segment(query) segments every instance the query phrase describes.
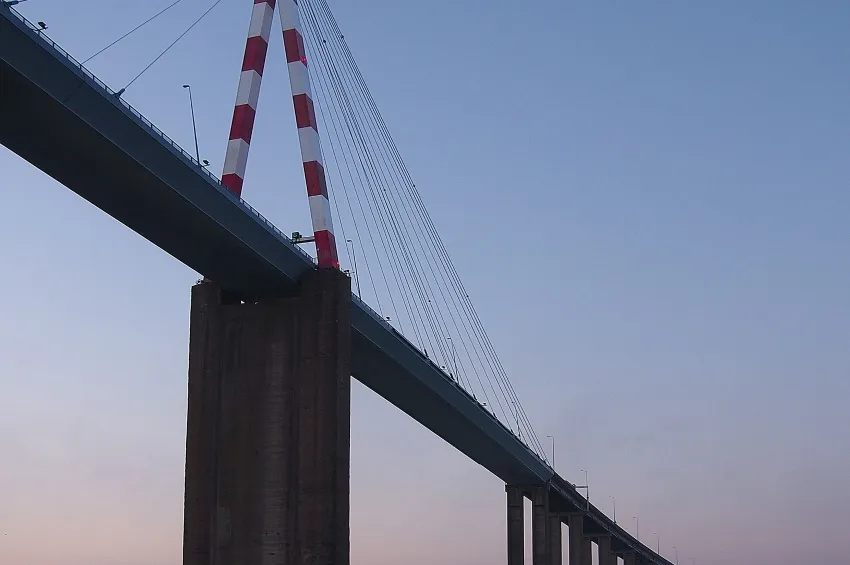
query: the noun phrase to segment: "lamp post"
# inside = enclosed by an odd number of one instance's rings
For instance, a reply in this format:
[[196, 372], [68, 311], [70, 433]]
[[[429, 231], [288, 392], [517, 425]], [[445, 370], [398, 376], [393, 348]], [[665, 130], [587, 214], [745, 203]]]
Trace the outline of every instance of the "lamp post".
[[554, 470], [555, 464], [555, 439], [553, 435], [547, 435], [546, 437], [551, 439], [552, 441], [552, 467]]
[[639, 542], [639, 519], [637, 516], [633, 516], [634, 521], [635, 519], [636, 525], [636, 538]]
[[660, 555], [660, 537], [657, 532], [653, 534], [656, 536], [657, 544], [657, 546], [656, 553]]
[[610, 496], [613, 506], [613, 511], [612, 518], [615, 524], [617, 523], [616, 520], [616, 503], [615, 498], [614, 496]]
[[202, 166], [199, 154], [199, 150], [197, 133], [196, 124], [193, 101], [191, 86], [188, 84], [184, 84], [183, 88], [188, 90], [189, 96], [194, 138], [196, 154], [196, 159], [199, 165]]
[[678, 550], [676, 546], [673, 546], [673, 547], [675, 554], [675, 561], [676, 565], [678, 565], [679, 561], [678, 552]]
[[580, 486], [576, 486], [575, 488], [584, 488], [586, 492], [586, 511], [589, 511], [589, 489], [588, 474], [587, 470], [581, 469], [580, 468], [580, 472], [583, 472], [585, 476], [585, 481], [584, 485]]

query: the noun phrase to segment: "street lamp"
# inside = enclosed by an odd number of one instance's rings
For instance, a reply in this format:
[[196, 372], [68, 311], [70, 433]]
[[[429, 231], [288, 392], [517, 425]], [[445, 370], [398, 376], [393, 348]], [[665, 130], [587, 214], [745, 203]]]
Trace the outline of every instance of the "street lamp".
[[675, 559], [676, 565], [678, 565], [679, 559], [678, 554], [678, 550], [676, 546], [673, 546], [673, 547], [675, 554]]
[[616, 524], [616, 505], [615, 498], [614, 496], [610, 496], [613, 506], [613, 511], [612, 518], [615, 524]]
[[555, 439], [553, 435], [547, 435], [546, 437], [551, 439], [552, 441], [552, 467], [554, 471], [555, 463]]
[[588, 474], [587, 470], [581, 469], [580, 468], [580, 472], [583, 472], [585, 476], [585, 481], [584, 485], [580, 486], [575, 486], [575, 488], [584, 488], [586, 492], [585, 497], [586, 495], [586, 510], [589, 511], [589, 489]]
[[657, 546], [656, 553], [660, 555], [660, 537], [657, 532], [653, 534], [656, 536], [657, 542]]
[[199, 165], [202, 166], [199, 154], [199, 150], [197, 133], [196, 124], [193, 101], [191, 86], [187, 84], [183, 84], [183, 88], [188, 90], [189, 96], [193, 128], [195, 146], [196, 154], [196, 159]]
[[351, 239], [346, 239], [346, 243], [350, 244], [350, 248], [352, 257], [353, 265], [353, 269], [355, 281], [357, 292], [358, 297], [362, 297], [361, 296], [359, 281], [359, 272], [356, 265], [356, 257], [354, 249], [353, 242]]
[[635, 519], [636, 525], [636, 538], [639, 542], [639, 519], [637, 516], [633, 516], [634, 521]]

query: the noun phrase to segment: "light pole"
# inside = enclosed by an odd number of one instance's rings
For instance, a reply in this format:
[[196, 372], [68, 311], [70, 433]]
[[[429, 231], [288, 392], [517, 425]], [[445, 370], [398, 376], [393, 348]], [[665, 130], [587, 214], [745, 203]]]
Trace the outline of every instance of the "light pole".
[[613, 506], [613, 511], [612, 518], [615, 524], [617, 523], [616, 520], [616, 503], [615, 498], [614, 496], [610, 496]]
[[589, 511], [589, 489], [588, 474], [587, 470], [581, 469], [580, 468], [580, 472], [583, 472], [585, 476], [585, 481], [584, 485], [580, 486], [576, 486], [575, 488], [584, 488], [586, 492], [586, 510]]
[[552, 467], [554, 470], [555, 464], [555, 439], [553, 435], [547, 435], [546, 437], [551, 439], [552, 441]]
[[639, 518], [636, 516], [633, 517], [636, 523], [636, 538], [639, 542]]
[[196, 159], [199, 166], [202, 166], [199, 154], [199, 149], [195, 117], [193, 101], [191, 86], [187, 84], [183, 84], [183, 88], [188, 90], [189, 96], [194, 138], [196, 153]]
[[353, 242], [351, 239], [346, 239], [346, 243], [350, 244], [350, 248], [352, 257], [354, 274], [357, 291], [357, 295], [362, 298], [360, 290], [359, 279], [359, 272], [356, 265], [356, 257], [354, 249]]
[[656, 536], [657, 542], [657, 546], [656, 553], [660, 555], [660, 537], [657, 532], [653, 534]]
[[679, 559], [678, 554], [678, 550], [676, 546], [673, 546], [673, 547], [675, 554], [675, 561], [676, 565], [678, 565]]

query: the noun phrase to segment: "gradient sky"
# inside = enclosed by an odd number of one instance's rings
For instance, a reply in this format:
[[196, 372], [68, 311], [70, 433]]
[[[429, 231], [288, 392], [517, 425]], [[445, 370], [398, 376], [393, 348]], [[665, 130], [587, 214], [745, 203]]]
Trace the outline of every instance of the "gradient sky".
[[[639, 515], [641, 538], [654, 545], [657, 531], [666, 557], [678, 546], [682, 563], [746, 565], [850, 564], [850, 57], [850, 3], [843, 1], [596, 2], [455, 0], [449, 3], [333, 0], [338, 19], [539, 435], [557, 436], [557, 470], [576, 482], [588, 468], [592, 500], [606, 509], [615, 495], [618, 519], [632, 530]], [[189, 289], [199, 276], [5, 149], [0, 147], [0, 296], [0, 563], [12, 565], [171, 565], [180, 563]], [[356, 565], [492, 564], [505, 562], [503, 484], [356, 382], [352, 410], [352, 562]], [[186, 148], [193, 146], [184, 82], [193, 84], [202, 155], [220, 172], [251, 2], [228, 0], [128, 91], [124, 97]], [[244, 197], [285, 231], [310, 231], [281, 45], [272, 40]], [[20, 11], [49, 25], [50, 36], [81, 60], [168, 3], [123, 0], [30, 0]], [[164, 18], [88, 64], [107, 84], [119, 89], [208, 5], [208, 0], [186, 0]]]

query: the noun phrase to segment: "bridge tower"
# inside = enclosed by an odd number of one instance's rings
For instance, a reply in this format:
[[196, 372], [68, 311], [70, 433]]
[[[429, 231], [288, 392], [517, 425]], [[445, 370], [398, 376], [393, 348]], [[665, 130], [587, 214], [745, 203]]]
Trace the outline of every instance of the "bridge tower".
[[235, 296], [206, 279], [193, 287], [191, 303], [184, 525], [184, 565], [349, 565], [349, 512], [351, 293], [349, 278], [340, 272], [298, 5], [295, 0], [253, 0], [253, 7], [221, 182], [237, 196], [241, 195], [274, 11], [279, 11], [319, 267], [284, 294], [269, 296]]

